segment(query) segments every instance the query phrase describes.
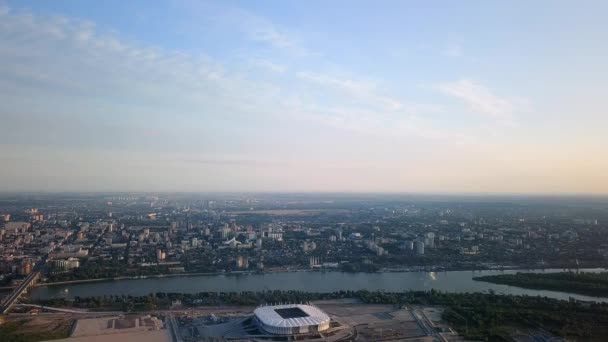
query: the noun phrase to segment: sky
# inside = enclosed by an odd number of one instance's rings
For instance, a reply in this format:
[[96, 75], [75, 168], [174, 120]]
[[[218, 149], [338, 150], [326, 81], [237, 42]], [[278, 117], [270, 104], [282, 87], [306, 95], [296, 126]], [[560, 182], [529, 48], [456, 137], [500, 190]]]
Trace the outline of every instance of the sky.
[[0, 0], [0, 191], [276, 191], [486, 193], [608, 193], [608, 26], [606, 1], [316, 1], [156, 1]]

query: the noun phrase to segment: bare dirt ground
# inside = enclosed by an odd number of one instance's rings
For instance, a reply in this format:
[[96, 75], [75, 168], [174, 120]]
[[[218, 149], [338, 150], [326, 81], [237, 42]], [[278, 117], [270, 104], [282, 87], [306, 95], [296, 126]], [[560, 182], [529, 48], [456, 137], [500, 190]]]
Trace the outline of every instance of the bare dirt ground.
[[[11, 328], [16, 332], [30, 334], [26, 341], [39, 341], [52, 340], [66, 342], [124, 342], [128, 341], [157, 342], [172, 342], [172, 336], [167, 324], [166, 315], [173, 315], [176, 319], [175, 325], [183, 339], [202, 340], [206, 338], [224, 338], [230, 336], [239, 336], [246, 338], [249, 334], [244, 322], [249, 320], [255, 307], [208, 307], [164, 312], [151, 312], [152, 317], [166, 317], [163, 322], [148, 325], [143, 317], [136, 326], [124, 325], [122, 321], [130, 319], [135, 315], [120, 316], [104, 315], [89, 316], [62, 314], [43, 316], [25, 316], [7, 317], [5, 324], [0, 325], [0, 329]], [[356, 341], [406, 340], [411, 341], [458, 341], [462, 339], [456, 334], [450, 333], [441, 318], [442, 308], [437, 307], [414, 306], [401, 308], [390, 305], [361, 304], [351, 300], [328, 300], [314, 303], [332, 317], [332, 331], [325, 336], [326, 341], [336, 341], [347, 337]], [[0, 341], [21, 341], [24, 339], [12, 338], [6, 340], [7, 330], [0, 330]], [[73, 324], [76, 318], [82, 319], [77, 324]], [[70, 331], [75, 332], [71, 337], [67, 338]], [[114, 321], [119, 323], [109, 324]]]
[[[406, 340], [411, 341], [437, 341], [444, 340], [434, 326], [441, 324], [441, 308], [428, 307], [400, 308], [390, 305], [361, 304], [351, 300], [328, 300], [315, 302], [315, 305], [331, 316], [334, 326], [339, 328], [335, 333], [325, 334], [325, 341], [336, 341], [342, 339], [352, 339], [356, 341]], [[204, 315], [211, 315], [212, 310], [205, 312], [195, 312], [189, 320], [182, 320], [181, 331], [183, 337], [201, 340], [208, 338], [221, 338], [229, 335], [247, 339], [248, 333], [242, 328], [243, 323], [252, 312], [248, 310], [232, 313], [232, 318], [216, 311], [212, 314], [227, 320], [219, 324], [204, 323], [210, 319]], [[428, 321], [420, 318], [424, 309], [424, 315], [429, 315]], [[190, 335], [190, 331], [197, 331], [196, 336]], [[239, 314], [244, 316], [239, 319], [235, 319]], [[414, 316], [414, 312], [418, 312], [418, 318]], [[259, 340], [253, 337], [249, 336], [253, 340]]]
[[150, 331], [144, 331], [106, 335], [102, 335], [86, 336], [66, 338], [66, 339], [55, 340], [52, 342], [173, 342], [170, 333], [166, 330]]

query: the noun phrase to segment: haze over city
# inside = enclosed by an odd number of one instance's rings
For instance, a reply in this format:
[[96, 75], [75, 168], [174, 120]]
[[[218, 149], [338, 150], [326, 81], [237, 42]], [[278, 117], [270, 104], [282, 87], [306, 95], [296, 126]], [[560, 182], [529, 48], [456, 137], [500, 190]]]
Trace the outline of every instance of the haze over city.
[[607, 20], [608, 2], [588, 1], [575, 5], [566, 1], [505, 2], [349, 1], [264, 2], [226, 1], [114, 1], [92, 2], [60, 1], [0, 1], [0, 191], [286, 191], [407, 192], [608, 193], [608, 157], [606, 86], [608, 50]]
[[608, 106], [608, 1], [351, 0], [311, 1], [175, 0], [86, 1], [82, 0], [0, 0], [0, 341], [5, 342], [132, 342], [275, 341], [332, 342], [404, 341], [435, 342], [480, 341], [605, 341], [608, 334]]

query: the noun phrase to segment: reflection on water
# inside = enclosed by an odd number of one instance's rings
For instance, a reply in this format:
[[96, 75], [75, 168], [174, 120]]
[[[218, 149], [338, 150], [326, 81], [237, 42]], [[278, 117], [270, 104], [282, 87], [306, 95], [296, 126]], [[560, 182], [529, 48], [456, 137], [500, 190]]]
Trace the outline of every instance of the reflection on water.
[[[236, 291], [295, 290], [314, 292], [330, 292], [342, 290], [382, 290], [386, 291], [425, 290], [433, 289], [450, 292], [490, 292], [520, 295], [544, 296], [566, 300], [570, 297], [581, 300], [591, 300], [608, 302], [608, 298], [601, 298], [551, 291], [533, 290], [474, 281], [473, 277], [485, 275], [506, 274], [518, 272], [530, 272], [530, 270], [510, 270], [506, 271], [459, 271], [439, 272], [366, 273], [316, 272], [299, 272], [255, 274], [152, 278], [52, 286], [35, 288], [31, 295], [35, 298], [53, 298], [62, 297], [67, 298], [110, 295], [145, 295], [155, 292], [170, 292], [193, 293], [209, 291]], [[603, 269], [588, 269], [587, 272], [599, 272]], [[563, 270], [544, 270], [544, 272], [555, 272]]]

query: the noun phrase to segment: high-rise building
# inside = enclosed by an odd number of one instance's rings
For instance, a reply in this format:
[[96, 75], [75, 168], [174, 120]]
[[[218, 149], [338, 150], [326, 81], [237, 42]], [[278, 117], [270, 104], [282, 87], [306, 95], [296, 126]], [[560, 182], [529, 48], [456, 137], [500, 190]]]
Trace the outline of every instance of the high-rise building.
[[161, 249], [157, 249], [156, 252], [157, 261], [159, 262], [164, 260], [165, 258], [165, 254]]
[[69, 270], [74, 268], [78, 268], [80, 266], [79, 259], [71, 257], [67, 259], [61, 259], [53, 260], [53, 266], [57, 269], [63, 271]]
[[414, 249], [414, 245], [413, 241], [409, 240], [405, 240], [400, 246], [399, 248], [403, 250], [410, 251]]
[[226, 239], [227, 238], [231, 235], [231, 231], [229, 227], [226, 226], [221, 229], [220, 228], [219, 234], [222, 239]]
[[249, 262], [248, 257], [240, 256], [238, 256], [237, 259], [237, 267], [240, 269], [247, 269], [249, 266]]
[[424, 255], [425, 250], [425, 246], [424, 242], [420, 241], [416, 241], [415, 244], [416, 254], [419, 255]]
[[32, 263], [30, 259], [25, 259], [27, 260], [23, 260], [20, 266], [19, 273], [24, 276], [29, 274], [31, 271], [32, 267]]
[[309, 266], [312, 268], [316, 267], [320, 265], [320, 259], [317, 257], [310, 257], [309, 260]]
[[425, 246], [430, 248], [434, 248], [435, 243], [435, 235], [433, 232], [429, 232], [425, 234], [424, 240]]

